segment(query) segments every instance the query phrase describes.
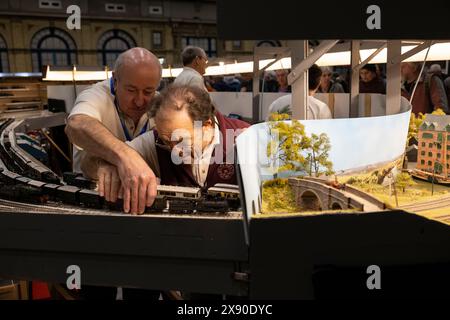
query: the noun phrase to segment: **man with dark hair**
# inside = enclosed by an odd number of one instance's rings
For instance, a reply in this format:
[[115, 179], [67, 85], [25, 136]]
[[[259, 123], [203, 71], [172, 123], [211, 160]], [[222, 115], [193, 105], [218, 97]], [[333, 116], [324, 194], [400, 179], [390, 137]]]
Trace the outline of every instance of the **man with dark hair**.
[[207, 91], [204, 81], [203, 76], [205, 73], [208, 62], [207, 56], [205, 52], [202, 48], [193, 46], [187, 46], [182, 52], [181, 56], [184, 67], [182, 72], [178, 75], [173, 84], [180, 85], [195, 86], [204, 90]]
[[362, 93], [371, 93], [386, 94], [386, 83], [378, 74], [376, 65], [372, 64], [365, 64], [360, 70], [360, 82], [359, 87], [360, 85], [359, 92]]
[[[219, 183], [237, 184], [234, 151], [234, 138], [250, 125], [237, 119], [230, 119], [225, 117], [215, 109], [207, 92], [196, 87], [172, 85], [163, 90], [159, 96], [153, 102], [150, 114], [155, 121], [155, 129], [131, 141], [127, 144], [138, 152], [161, 180], [161, 184], [184, 186], [209, 187]], [[120, 181], [117, 177], [117, 168], [103, 161], [99, 163], [98, 170], [95, 174], [99, 180], [99, 188], [105, 195], [106, 200], [113, 202], [119, 197]], [[115, 185], [110, 184], [115, 180]]]
[[315, 92], [318, 88], [320, 84], [322, 73], [322, 71], [320, 67], [319, 67], [315, 64], [314, 64], [309, 68], [308, 72], [309, 90], [314, 90]]
[[329, 107], [325, 103], [314, 97], [315, 92], [316, 93], [320, 86], [322, 75], [322, 69], [314, 63], [308, 70], [309, 87], [309, 91], [307, 111], [306, 118], [309, 119], [331, 119], [332, 117]]
[[[314, 64], [308, 69], [309, 89], [308, 104], [306, 110], [306, 120], [323, 119], [331, 119], [332, 115], [328, 105], [313, 96], [317, 91], [320, 85], [321, 81], [322, 72], [321, 68]], [[292, 101], [292, 95], [288, 94], [277, 99], [269, 106], [268, 114], [266, 120], [270, 120], [271, 113], [285, 113], [292, 114], [291, 107]]]

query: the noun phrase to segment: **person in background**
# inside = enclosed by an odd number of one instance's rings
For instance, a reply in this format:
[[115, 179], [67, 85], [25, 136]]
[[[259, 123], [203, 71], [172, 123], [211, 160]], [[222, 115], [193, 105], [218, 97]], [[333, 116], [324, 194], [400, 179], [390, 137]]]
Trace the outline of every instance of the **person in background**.
[[328, 67], [322, 67], [322, 73], [321, 82], [318, 90], [316, 91], [319, 93], [344, 93], [344, 89], [340, 83], [336, 82], [332, 79], [332, 72], [330, 68]]
[[205, 76], [205, 86], [208, 92], [212, 92], [217, 91], [214, 88], [214, 81], [212, 77], [211, 76], [207, 76], [206, 78]]
[[447, 102], [450, 102], [450, 76], [449, 76], [444, 80], [443, 84], [444, 82], [444, 88], [446, 92], [447, 98]]
[[386, 94], [386, 82], [378, 74], [376, 65], [372, 64], [367, 64], [360, 69], [360, 74], [359, 93], [371, 93]]
[[440, 65], [438, 64], [432, 64], [428, 70], [428, 73], [431, 73], [437, 76], [443, 81], [447, 78], [447, 75], [442, 72], [442, 69]]
[[202, 48], [193, 46], [188, 46], [182, 51], [181, 55], [183, 66], [183, 70], [176, 78], [174, 82], [175, 85], [180, 85], [195, 86], [204, 90], [208, 91], [205, 85], [203, 77], [206, 71], [208, 60], [207, 56], [205, 52]]
[[[412, 112], [416, 114], [421, 113], [430, 113], [437, 109], [442, 109], [447, 115], [449, 111], [448, 106], [448, 102], [444, 84], [440, 78], [434, 74], [423, 72], [419, 80], [419, 76], [421, 68], [421, 63], [415, 62], [405, 62], [401, 64], [401, 73], [403, 80], [402, 95], [409, 100], [410, 100], [414, 90], [414, 94], [411, 101], [412, 107]], [[415, 90], [414, 89], [417, 82], [417, 86]]]
[[241, 83], [239, 79], [235, 76], [225, 76], [223, 79], [223, 80], [227, 87], [227, 91], [236, 92], [240, 92], [241, 88]]
[[264, 75], [264, 79], [263, 83], [264, 83], [262, 92], [278, 92], [279, 86], [276, 76], [276, 73], [273, 71], [266, 71]]
[[[322, 70], [315, 64], [310, 67], [308, 71], [309, 89], [308, 104], [306, 110], [306, 120], [328, 119], [332, 119], [332, 115], [330, 110], [326, 103], [323, 102], [313, 96], [317, 91], [320, 85], [321, 80]], [[275, 100], [269, 107], [268, 115], [266, 121], [270, 121], [270, 115], [273, 113], [286, 113], [292, 115], [291, 105], [292, 103], [292, 94], [287, 94]]]
[[342, 87], [345, 93], [348, 93], [349, 91], [348, 78], [349, 80], [349, 72], [348, 69], [345, 73], [345, 71], [338, 72], [334, 72], [332, 77], [335, 82], [340, 84]]
[[288, 83], [288, 78], [287, 80], [288, 72], [287, 70], [277, 70], [276, 72], [276, 76], [278, 84], [278, 92], [291, 92], [291, 87]]
[[241, 92], [252, 92], [253, 90], [253, 74], [251, 73], [244, 73], [240, 75], [241, 87]]

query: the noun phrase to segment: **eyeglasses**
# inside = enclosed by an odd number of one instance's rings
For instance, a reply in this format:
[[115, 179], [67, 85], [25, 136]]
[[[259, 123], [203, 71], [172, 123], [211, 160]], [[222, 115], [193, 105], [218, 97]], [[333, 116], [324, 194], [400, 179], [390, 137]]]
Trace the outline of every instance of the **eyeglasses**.
[[163, 141], [159, 136], [155, 141], [155, 145], [163, 150], [168, 151], [170, 152], [171, 150], [170, 146]]
[[204, 59], [206, 64], [208, 64], [208, 58], [203, 56], [197, 56], [199, 57], [197, 58]]

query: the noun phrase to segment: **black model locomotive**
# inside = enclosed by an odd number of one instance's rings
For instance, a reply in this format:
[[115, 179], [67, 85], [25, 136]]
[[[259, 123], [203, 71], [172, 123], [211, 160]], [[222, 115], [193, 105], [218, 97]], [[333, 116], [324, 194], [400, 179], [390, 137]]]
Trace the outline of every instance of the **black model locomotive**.
[[[14, 119], [0, 119], [0, 198], [11, 200], [20, 200], [21, 202], [42, 204], [49, 200], [77, 206], [99, 209], [106, 209], [118, 211], [122, 210], [121, 199], [116, 203], [106, 203], [95, 189], [96, 185], [94, 181], [84, 178], [81, 174], [71, 172], [63, 174], [63, 180], [51, 170], [28, 154], [16, 144], [14, 128], [18, 125]], [[145, 209], [147, 213], [163, 212], [185, 214], [200, 213], [224, 213], [230, 211], [237, 211], [240, 207], [239, 191], [238, 186], [224, 184], [218, 184], [205, 190], [195, 187], [157, 185], [157, 196], [152, 206]]]

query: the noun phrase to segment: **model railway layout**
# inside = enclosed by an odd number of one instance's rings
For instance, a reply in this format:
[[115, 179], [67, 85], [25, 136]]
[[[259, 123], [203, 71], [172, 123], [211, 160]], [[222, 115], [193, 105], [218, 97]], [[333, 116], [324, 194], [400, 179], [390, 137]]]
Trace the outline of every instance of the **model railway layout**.
[[411, 175], [415, 178], [423, 181], [432, 182], [443, 185], [448, 186], [450, 186], [450, 179], [442, 175], [417, 169], [415, 169], [411, 171]]
[[123, 215], [120, 204], [105, 203], [95, 190], [93, 182], [73, 173], [66, 173], [60, 176], [19, 147], [14, 134], [51, 123], [48, 119], [28, 118], [24, 120], [12, 119], [0, 119], [0, 278], [45, 281], [51, 283], [65, 283], [68, 277], [67, 267], [71, 265], [81, 266], [83, 285], [116, 286], [230, 295], [258, 299], [276, 298], [287, 299], [331, 297], [377, 297], [376, 293], [364, 289], [367, 280], [366, 267], [375, 263], [383, 270], [383, 294], [388, 297], [409, 296], [448, 296], [449, 274], [449, 239], [448, 225], [400, 210], [342, 214], [328, 213], [308, 215], [253, 217], [248, 220], [245, 212], [235, 211], [245, 196], [236, 186], [218, 185], [208, 189], [159, 186], [155, 204], [142, 216]]
[[[62, 179], [50, 169], [17, 146], [16, 141], [15, 129], [24, 120], [9, 119], [0, 119], [0, 197], [7, 200], [38, 204], [47, 204], [48, 201], [87, 208], [102, 209], [116, 211], [121, 211], [123, 204], [120, 199], [115, 203], [106, 203], [94, 189], [95, 183], [75, 173], [65, 173]], [[146, 213], [164, 212], [184, 214], [221, 213], [238, 210], [240, 206], [239, 191], [237, 186], [223, 184], [219, 184], [205, 190], [195, 187], [165, 186], [161, 185], [157, 187], [157, 196], [154, 204], [146, 209]]]

